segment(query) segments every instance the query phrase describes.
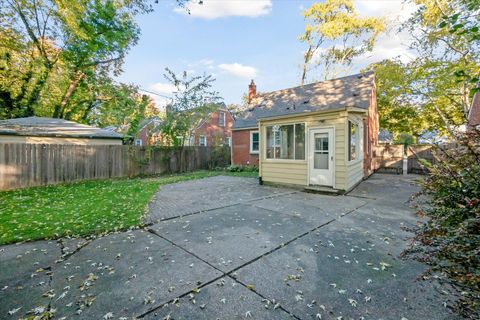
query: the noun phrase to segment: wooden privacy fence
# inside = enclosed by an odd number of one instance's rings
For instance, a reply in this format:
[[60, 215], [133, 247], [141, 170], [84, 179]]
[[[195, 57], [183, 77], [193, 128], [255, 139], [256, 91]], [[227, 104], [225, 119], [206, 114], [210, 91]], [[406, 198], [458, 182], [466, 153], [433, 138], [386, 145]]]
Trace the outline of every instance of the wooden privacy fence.
[[372, 147], [373, 157], [373, 162], [374, 172], [395, 173], [399, 174], [403, 173], [404, 145], [378, 145]]
[[41, 144], [8, 144], [0, 144], [0, 190], [11, 189], [91, 179], [101, 179], [172, 173], [202, 169], [210, 169], [215, 167], [226, 166], [230, 163], [230, 147], [185, 147], [181, 150], [177, 148], [137, 147], [138, 146], [107, 145], [89, 146]]
[[428, 173], [428, 171], [421, 163], [422, 159], [429, 162], [429, 163], [434, 164], [435, 162], [435, 158], [432, 153], [433, 145], [410, 145], [407, 150], [407, 156], [408, 160], [407, 169], [407, 173], [424, 174]]

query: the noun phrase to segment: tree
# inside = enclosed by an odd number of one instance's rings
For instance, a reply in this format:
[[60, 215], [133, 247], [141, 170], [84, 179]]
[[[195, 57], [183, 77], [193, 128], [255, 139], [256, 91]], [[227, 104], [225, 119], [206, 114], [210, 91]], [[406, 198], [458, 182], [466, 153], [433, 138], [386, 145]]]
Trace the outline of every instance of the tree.
[[411, 31], [417, 36], [415, 44], [421, 54], [418, 59], [420, 66], [427, 71], [426, 76], [417, 78], [418, 82], [427, 84], [430, 88], [420, 88], [429, 100], [431, 112], [436, 115], [444, 122], [444, 126], [450, 133], [455, 146], [434, 146], [435, 164], [423, 163], [430, 173], [422, 183], [422, 193], [426, 202], [422, 213], [429, 218], [416, 232], [415, 240], [406, 252], [421, 261], [428, 263], [432, 268], [427, 271], [449, 282], [451, 288], [457, 289], [458, 293], [452, 302], [452, 306], [467, 319], [477, 319], [480, 311], [480, 239], [478, 231], [480, 227], [480, 130], [472, 130], [465, 133], [452, 130], [451, 120], [458, 115], [465, 121], [465, 113], [468, 109], [467, 99], [478, 90], [479, 61], [478, 60], [480, 18], [480, 0], [456, 0], [452, 1], [416, 1], [421, 5], [419, 11], [410, 21], [415, 23]]
[[215, 109], [215, 104], [222, 101], [217, 92], [211, 89], [212, 83], [216, 80], [210, 75], [206, 75], [191, 77], [190, 78], [185, 70], [180, 77], [171, 70], [167, 67], [164, 76], [176, 89], [171, 102], [167, 107], [166, 117], [162, 125], [162, 132], [167, 139], [175, 146], [183, 147], [190, 138], [197, 126], [209, 113]]
[[[134, 16], [151, 11], [151, 7], [143, 0], [100, 1], [94, 0], [77, 0], [73, 1], [55, 0], [50, 1], [44, 0], [7, 0], [0, 5], [0, 67], [0, 118], [8, 118], [37, 115], [62, 118], [85, 122], [95, 122], [93, 116], [98, 114], [98, 106], [103, 97], [112, 93], [111, 87], [118, 87], [111, 81], [112, 74], [118, 74], [126, 53], [138, 41], [139, 29]], [[138, 93], [129, 95], [133, 108], [141, 108], [140, 100], [134, 97]], [[106, 106], [114, 106], [104, 102], [101, 110], [107, 112]]]
[[300, 41], [305, 42], [307, 46], [304, 57], [301, 80], [302, 86], [307, 80], [307, 76], [308, 72], [320, 66], [324, 68], [322, 70], [325, 79], [336, 76], [341, 72], [341, 68], [347, 69], [352, 63], [353, 59], [363, 54], [372, 50], [379, 34], [385, 30], [386, 25], [384, 19], [369, 17], [360, 17], [356, 11], [353, 4], [353, 0], [327, 0], [323, 3], [315, 3], [308, 9], [304, 11], [303, 15], [307, 23], [304, 34], [300, 36]]
[[465, 123], [473, 93], [478, 87], [478, 76], [480, 72], [478, 38], [478, 29], [475, 24], [479, 9], [469, 9], [469, 1], [427, 1], [419, 0], [414, 2], [420, 5], [419, 9], [401, 28], [410, 30], [414, 40], [411, 46], [416, 52], [416, 58], [407, 63], [396, 60], [389, 60], [373, 64], [368, 68], [375, 70], [377, 82], [377, 98], [381, 127], [390, 130], [396, 135], [403, 133], [418, 135], [425, 131], [437, 131], [441, 134], [453, 137], [459, 127]]

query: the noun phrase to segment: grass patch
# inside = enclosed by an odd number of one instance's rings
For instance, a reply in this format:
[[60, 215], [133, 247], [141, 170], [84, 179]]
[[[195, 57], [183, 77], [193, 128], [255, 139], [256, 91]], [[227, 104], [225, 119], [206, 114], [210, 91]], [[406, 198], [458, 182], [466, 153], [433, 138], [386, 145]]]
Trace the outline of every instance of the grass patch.
[[248, 177], [256, 177], [259, 173], [251, 172], [198, 171], [190, 173], [146, 178], [123, 179], [92, 181], [87, 181], [69, 184], [40, 187], [0, 192], [0, 244], [43, 239], [50, 239], [65, 236], [85, 236], [126, 229], [140, 225], [149, 201], [158, 190], [161, 185], [220, 175], [224, 175]]

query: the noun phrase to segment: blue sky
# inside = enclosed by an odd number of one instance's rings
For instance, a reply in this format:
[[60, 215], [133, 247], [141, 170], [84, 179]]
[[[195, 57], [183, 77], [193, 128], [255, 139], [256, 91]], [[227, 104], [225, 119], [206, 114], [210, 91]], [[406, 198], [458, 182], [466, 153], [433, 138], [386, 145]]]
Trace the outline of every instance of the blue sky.
[[[142, 31], [139, 43], [128, 54], [124, 67], [124, 73], [119, 77], [120, 81], [134, 83], [144, 89], [164, 95], [170, 96], [172, 88], [163, 77], [164, 68], [169, 67], [177, 73], [187, 70], [191, 75], [212, 74], [217, 79], [214, 86], [227, 103], [239, 103], [251, 79], [255, 79], [257, 90], [265, 92], [299, 85], [302, 54], [306, 46], [298, 40], [298, 36], [304, 31], [305, 23], [301, 12], [315, 1], [287, 0], [204, 0], [203, 6], [190, 3], [191, 15], [186, 14], [185, 10], [177, 7], [173, 0], [164, 0], [154, 6], [155, 12], [137, 18]], [[354, 61], [351, 73], [355, 72], [372, 62], [396, 56], [406, 59], [413, 57], [407, 48], [408, 40], [406, 34], [399, 34], [394, 30], [399, 20], [405, 19], [412, 11], [412, 7], [395, 0], [367, 0], [356, 2], [356, 6], [361, 15], [382, 16], [387, 17], [392, 30], [380, 38], [375, 51]], [[159, 105], [165, 104], [166, 99], [152, 95]]]

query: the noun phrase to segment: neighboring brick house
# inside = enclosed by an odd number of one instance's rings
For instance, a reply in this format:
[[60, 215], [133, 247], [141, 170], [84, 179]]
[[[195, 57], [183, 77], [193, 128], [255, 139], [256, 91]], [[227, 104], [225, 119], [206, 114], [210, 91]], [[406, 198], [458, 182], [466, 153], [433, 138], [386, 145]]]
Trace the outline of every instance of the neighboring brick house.
[[145, 146], [158, 144], [160, 140], [160, 128], [162, 121], [157, 117], [152, 117], [144, 120], [140, 122], [138, 131], [135, 135], [134, 139], [133, 144], [139, 146]]
[[[257, 120], [254, 116], [251, 109], [246, 109], [236, 120], [232, 130], [232, 164], [239, 165], [259, 166], [259, 158], [258, 156], [260, 143], [259, 138], [259, 134]], [[249, 103], [256, 95], [256, 86], [253, 80], [252, 80], [249, 86], [249, 93], [248, 97]]]
[[328, 190], [335, 192], [345, 192], [350, 190], [373, 172], [372, 150], [378, 143], [378, 115], [376, 99], [375, 77], [372, 71], [261, 94], [256, 94], [256, 87], [253, 80], [250, 84], [248, 109], [236, 121], [233, 130], [232, 163], [238, 165], [258, 165], [260, 182], [264, 182], [302, 186], [309, 189]]
[[197, 125], [191, 138], [189, 145], [200, 146], [231, 146], [232, 132], [232, 127], [234, 123], [234, 119], [231, 113], [227, 110], [223, 104], [217, 110], [210, 113], [207, 118], [201, 121], [199, 125]]
[[471, 106], [469, 111], [468, 118], [468, 129], [471, 130], [475, 129], [480, 130], [480, 92], [476, 92], [473, 97]]

